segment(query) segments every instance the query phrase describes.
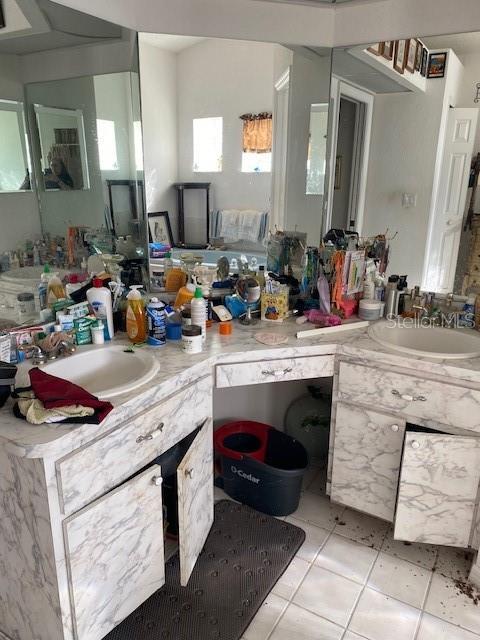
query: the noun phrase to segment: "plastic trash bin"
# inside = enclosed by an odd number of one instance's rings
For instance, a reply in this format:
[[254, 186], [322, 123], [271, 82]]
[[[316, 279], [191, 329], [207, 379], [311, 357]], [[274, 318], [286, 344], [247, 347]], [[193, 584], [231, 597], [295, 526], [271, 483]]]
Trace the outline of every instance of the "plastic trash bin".
[[[237, 439], [232, 437], [236, 435], [230, 422], [227, 439], [221, 427], [215, 434], [215, 447], [221, 461], [221, 486], [228, 495], [234, 499], [270, 515], [283, 516], [293, 513], [298, 507], [304, 474], [308, 464], [308, 455], [303, 445], [292, 437], [268, 425], [249, 422], [248, 432], [242, 429], [238, 434], [243, 437]], [[252, 451], [244, 450], [253, 447], [253, 440], [245, 439], [245, 434], [258, 437], [257, 447]], [[246, 425], [244, 421], [239, 425]]]

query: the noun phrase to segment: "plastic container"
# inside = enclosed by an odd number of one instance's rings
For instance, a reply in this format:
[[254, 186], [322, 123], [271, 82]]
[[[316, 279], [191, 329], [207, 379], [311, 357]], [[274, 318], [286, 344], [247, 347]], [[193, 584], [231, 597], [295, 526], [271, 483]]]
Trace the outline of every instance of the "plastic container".
[[173, 291], [171, 292], [179, 291], [185, 284], [187, 280], [187, 276], [185, 272], [179, 267], [172, 267], [166, 274], [165, 287], [167, 291]]
[[99, 345], [104, 344], [105, 340], [104, 329], [104, 325], [102, 320], [97, 320], [95, 324], [92, 325], [91, 330], [92, 340], [93, 344]]
[[233, 330], [233, 323], [230, 321], [220, 322], [219, 325], [218, 330], [220, 335], [231, 335]]
[[159, 301], [157, 297], [152, 297], [147, 306], [146, 310], [148, 329], [148, 334], [147, 343], [153, 346], [162, 346], [166, 344], [166, 315], [164, 302]]
[[181, 331], [182, 347], [184, 352], [190, 354], [196, 354], [202, 352], [203, 344], [202, 332], [201, 327], [193, 324], [188, 326], [183, 327]]
[[167, 322], [166, 327], [166, 338], [169, 340], [180, 340], [182, 337], [182, 327], [181, 323], [173, 322]]
[[[232, 498], [270, 515], [283, 516], [293, 513], [298, 507], [302, 486], [303, 477], [308, 464], [308, 455], [302, 444], [281, 431], [260, 423], [250, 423], [249, 430], [245, 432], [245, 423], [240, 422], [238, 433], [230, 427], [228, 435], [223, 432], [224, 426], [216, 432], [214, 438], [216, 451], [221, 461], [221, 479], [224, 491]], [[258, 446], [252, 438], [257, 438]]]
[[55, 273], [49, 276], [47, 288], [47, 302], [50, 307], [57, 301], [65, 298], [66, 296], [65, 290], [61, 281], [59, 277], [58, 278], [58, 273]]
[[383, 314], [385, 303], [378, 300], [372, 299], [362, 299], [359, 303], [358, 317], [363, 320], [377, 320], [381, 318]]
[[126, 323], [127, 334], [130, 341], [135, 344], [145, 342], [147, 333], [146, 330], [146, 319], [145, 306], [140, 291], [141, 285], [130, 285], [130, 291], [127, 296]]
[[173, 306], [177, 309], [187, 304], [191, 303], [195, 293], [196, 288], [194, 284], [188, 284], [183, 286], [178, 290], [176, 298]]
[[203, 296], [201, 288], [197, 287], [195, 291], [194, 297], [191, 302], [191, 319], [192, 325], [200, 326], [202, 333], [202, 340], [205, 341], [206, 339], [206, 329], [207, 311], [206, 302]]
[[105, 340], [113, 339], [114, 333], [112, 301], [112, 296], [110, 290], [104, 286], [103, 280], [99, 278], [94, 278], [92, 283], [93, 287], [88, 290], [86, 294], [87, 299], [93, 310], [96, 318], [104, 323], [104, 330]]

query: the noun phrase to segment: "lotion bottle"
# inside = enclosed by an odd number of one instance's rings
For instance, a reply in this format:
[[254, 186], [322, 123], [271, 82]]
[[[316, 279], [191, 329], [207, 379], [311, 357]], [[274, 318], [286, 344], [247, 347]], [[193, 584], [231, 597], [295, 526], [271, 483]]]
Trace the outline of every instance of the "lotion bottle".
[[203, 297], [201, 288], [197, 286], [195, 290], [194, 296], [190, 303], [191, 307], [191, 321], [192, 325], [200, 326], [202, 333], [202, 340], [205, 341], [206, 339], [206, 321], [207, 317], [206, 302]]
[[112, 339], [114, 334], [112, 302], [112, 298], [110, 290], [103, 286], [103, 280], [99, 278], [93, 278], [93, 287], [88, 290], [86, 295], [87, 299], [93, 310], [97, 319], [103, 321], [105, 339], [108, 340]]

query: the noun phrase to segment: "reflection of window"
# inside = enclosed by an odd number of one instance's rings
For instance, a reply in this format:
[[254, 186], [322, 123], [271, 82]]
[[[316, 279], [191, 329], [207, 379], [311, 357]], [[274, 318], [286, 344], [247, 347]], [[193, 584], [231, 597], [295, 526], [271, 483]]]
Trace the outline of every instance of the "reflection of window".
[[239, 117], [243, 120], [242, 143], [242, 172], [271, 172], [272, 132], [272, 113], [264, 112], [259, 114], [245, 114]]
[[306, 195], [322, 195], [324, 192], [324, 186], [326, 167], [326, 147], [327, 135], [328, 113], [328, 104], [311, 104], [309, 140], [307, 155]]
[[142, 130], [140, 121], [134, 121], [133, 124], [134, 142], [135, 164], [137, 170], [142, 172], [143, 168], [143, 151]]
[[118, 170], [117, 153], [115, 131], [115, 122], [111, 120], [97, 119], [97, 133], [100, 168], [102, 170]]
[[223, 123], [223, 117], [211, 117], [209, 118], [199, 118], [193, 119], [193, 172], [222, 172], [222, 166]]

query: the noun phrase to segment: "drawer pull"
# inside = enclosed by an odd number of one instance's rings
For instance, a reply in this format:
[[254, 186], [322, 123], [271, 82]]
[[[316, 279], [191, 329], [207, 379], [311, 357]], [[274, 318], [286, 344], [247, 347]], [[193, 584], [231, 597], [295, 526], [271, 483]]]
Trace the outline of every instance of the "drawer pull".
[[398, 432], [399, 430], [399, 425], [395, 424], [391, 425], [391, 430], [394, 432]]
[[152, 483], [156, 486], [161, 486], [163, 481], [162, 477], [160, 476], [153, 476], [152, 481]]
[[262, 371], [262, 375], [267, 376], [280, 377], [289, 373], [293, 371], [293, 367], [288, 367], [284, 369], [280, 369], [264, 370]]
[[162, 433], [164, 427], [164, 423], [160, 423], [156, 429], [145, 435], [141, 435], [136, 439], [136, 443], [141, 443], [145, 441], [148, 441], [152, 440], [158, 436]]
[[420, 401], [423, 402], [427, 401], [426, 397], [422, 395], [414, 396], [407, 394], [403, 394], [399, 391], [395, 389], [390, 393], [395, 396], [407, 401], [412, 402]]
[[420, 447], [420, 442], [413, 440], [411, 443], [411, 447], [414, 449], [419, 449]]
[[186, 469], [185, 472], [185, 476], [189, 476], [187, 477], [191, 478], [193, 477], [193, 469]]

